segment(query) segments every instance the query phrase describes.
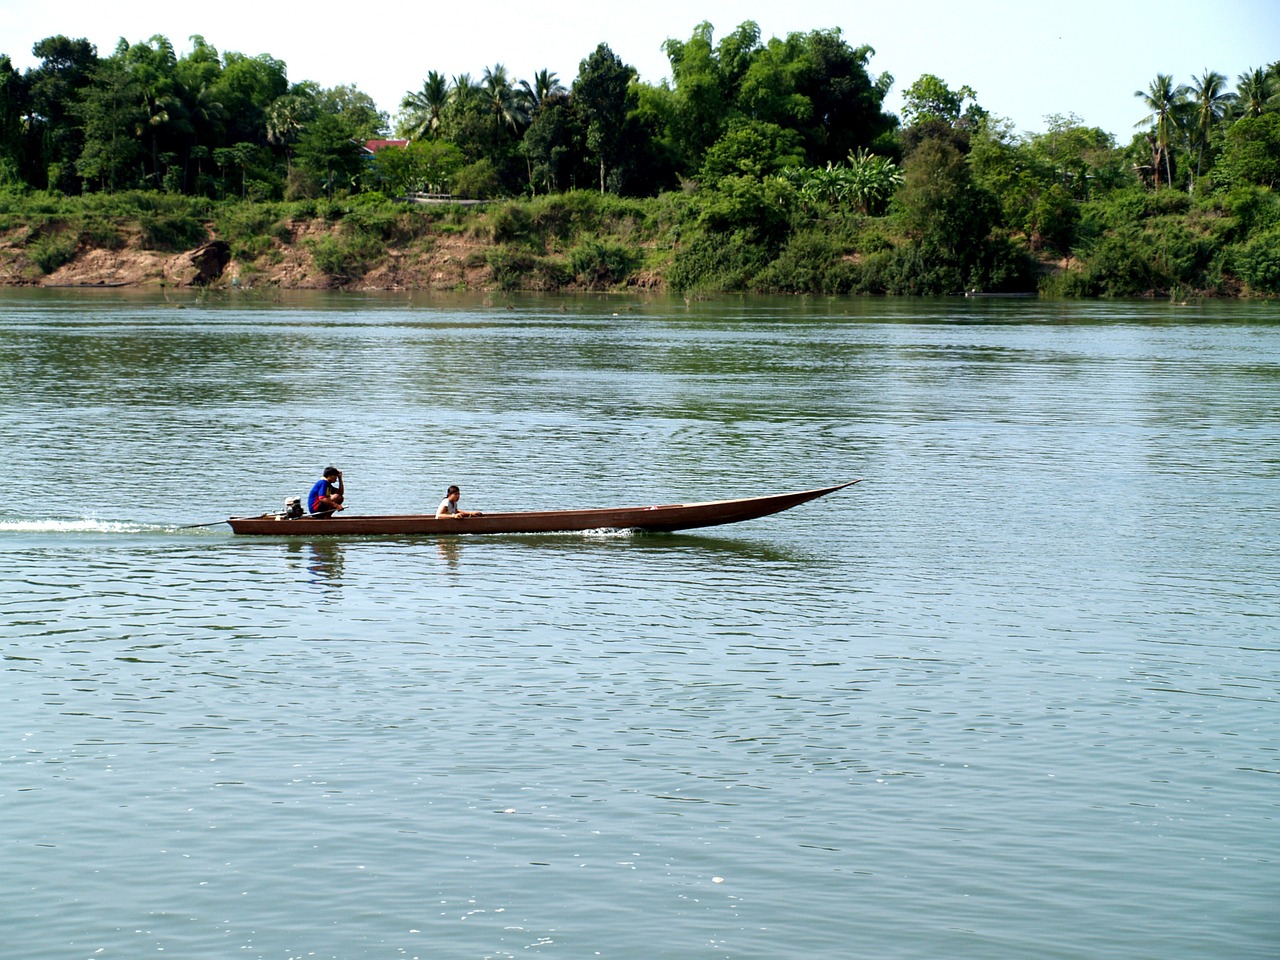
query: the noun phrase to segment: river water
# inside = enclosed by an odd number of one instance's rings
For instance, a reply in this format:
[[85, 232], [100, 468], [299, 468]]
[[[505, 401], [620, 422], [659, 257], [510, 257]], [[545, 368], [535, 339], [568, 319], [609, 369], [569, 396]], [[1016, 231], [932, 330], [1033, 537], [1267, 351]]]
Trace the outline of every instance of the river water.
[[[1030, 300], [807, 300], [471, 299], [421, 295], [255, 295], [40, 291], [0, 295], [0, 650], [2, 954], [10, 959], [583, 957], [762, 960], [829, 958], [1274, 958], [1280, 946], [1280, 308], [1271, 304], [1053, 303]], [[345, 471], [352, 513], [429, 512], [454, 482], [470, 509], [546, 509], [719, 499], [865, 481], [776, 517], [684, 535], [626, 533], [343, 541], [234, 538], [224, 526], [184, 526], [277, 509], [334, 462]]]

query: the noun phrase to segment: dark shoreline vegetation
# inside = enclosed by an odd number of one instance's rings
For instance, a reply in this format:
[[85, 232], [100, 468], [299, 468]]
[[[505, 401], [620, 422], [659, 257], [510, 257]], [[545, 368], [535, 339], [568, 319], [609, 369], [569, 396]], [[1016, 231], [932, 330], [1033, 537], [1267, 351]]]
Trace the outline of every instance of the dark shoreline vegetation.
[[666, 41], [673, 81], [651, 86], [603, 44], [584, 58], [568, 88], [549, 70], [518, 82], [498, 63], [476, 79], [428, 72], [420, 90], [407, 92], [394, 122], [358, 89], [288, 81], [286, 64], [268, 55], [220, 54], [197, 35], [181, 57], [161, 35], [102, 56], [86, 41], [53, 36], [33, 46], [40, 65], [21, 74], [0, 54], [0, 284], [147, 283], [522, 289], [532, 290], [662, 288], [684, 293], [929, 294], [1034, 292], [1074, 297], [1280, 296], [1280, 62], [1241, 74], [1232, 92], [1224, 75], [1209, 70], [1185, 87], [1162, 73], [1134, 97], [1137, 130], [1127, 144], [1071, 115], [1050, 117], [1046, 133], [1023, 136], [981, 108], [974, 91], [925, 74], [906, 90], [901, 118], [882, 110], [894, 78], [871, 72], [872, 47], [851, 47], [835, 29], [764, 39], [749, 21], [717, 41], [705, 22], [688, 39]]

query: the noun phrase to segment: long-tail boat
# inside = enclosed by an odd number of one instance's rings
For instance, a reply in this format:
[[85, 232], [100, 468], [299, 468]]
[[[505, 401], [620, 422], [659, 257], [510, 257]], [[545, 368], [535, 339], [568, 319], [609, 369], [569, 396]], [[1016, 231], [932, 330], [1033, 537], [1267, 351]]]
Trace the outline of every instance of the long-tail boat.
[[855, 480], [831, 486], [804, 491], [766, 496], [696, 503], [595, 509], [487, 513], [441, 518], [431, 515], [342, 515], [290, 517], [286, 514], [266, 514], [254, 517], [232, 517], [227, 520], [235, 534], [285, 536], [335, 536], [551, 533], [609, 529], [628, 529], [669, 532], [740, 522], [775, 514], [859, 482]]

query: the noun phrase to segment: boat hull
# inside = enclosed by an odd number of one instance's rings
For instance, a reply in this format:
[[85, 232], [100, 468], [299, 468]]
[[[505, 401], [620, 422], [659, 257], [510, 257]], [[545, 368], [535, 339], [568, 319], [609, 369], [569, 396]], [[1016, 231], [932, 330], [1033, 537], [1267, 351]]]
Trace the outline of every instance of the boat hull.
[[419, 536], [573, 532], [597, 529], [629, 529], [668, 532], [741, 522], [775, 514], [859, 482], [855, 481], [811, 490], [760, 497], [686, 504], [579, 510], [488, 513], [478, 516], [440, 519], [432, 515], [382, 515], [287, 519], [274, 515], [229, 518], [228, 522], [235, 534], [281, 536]]

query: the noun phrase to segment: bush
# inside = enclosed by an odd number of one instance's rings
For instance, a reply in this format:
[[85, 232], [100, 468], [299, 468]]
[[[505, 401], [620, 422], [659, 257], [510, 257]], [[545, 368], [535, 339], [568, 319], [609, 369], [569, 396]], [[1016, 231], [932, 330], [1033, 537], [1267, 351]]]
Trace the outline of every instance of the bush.
[[640, 261], [640, 257], [633, 249], [619, 244], [596, 240], [589, 240], [570, 251], [570, 268], [579, 283], [593, 289], [624, 283], [634, 272]]
[[250, 262], [266, 254], [271, 248], [273, 239], [288, 241], [290, 237], [289, 227], [279, 215], [274, 205], [249, 204], [234, 202], [223, 205], [215, 222], [215, 234], [230, 245], [232, 257], [239, 261]]
[[92, 219], [87, 221], [80, 234], [80, 238], [86, 245], [107, 250], [119, 250], [125, 245], [125, 240], [118, 227], [107, 221], [99, 219]]
[[1266, 233], [1254, 237], [1247, 243], [1233, 252], [1231, 264], [1240, 280], [1247, 285], [1250, 292], [1272, 296], [1280, 295], [1280, 229], [1274, 229]]
[[27, 245], [26, 250], [33, 263], [45, 274], [49, 274], [73, 259], [78, 247], [78, 237], [73, 232], [60, 232], [42, 236]]
[[492, 281], [499, 289], [507, 291], [525, 289], [548, 291], [563, 288], [573, 279], [570, 271], [561, 263], [550, 258], [539, 257], [522, 250], [505, 247], [489, 251], [486, 259]]
[[926, 243], [917, 241], [867, 256], [855, 288], [856, 292], [871, 293], [875, 292], [899, 295], [936, 295], [961, 293], [965, 288], [965, 276], [961, 268], [939, 249]]
[[492, 241], [497, 243], [528, 242], [535, 238], [531, 235], [532, 217], [528, 203], [512, 201], [504, 204], [492, 210], [487, 218]]
[[525, 276], [532, 270], [534, 258], [529, 254], [504, 248], [498, 248], [488, 252], [486, 259], [492, 281], [499, 289], [507, 291], [520, 289], [524, 282]]
[[725, 234], [698, 232], [676, 250], [667, 279], [673, 290], [680, 292], [695, 290], [710, 292], [738, 291], [748, 289], [753, 278], [769, 264], [771, 250], [741, 233]]
[[499, 176], [492, 162], [486, 159], [481, 159], [457, 171], [450, 180], [450, 189], [455, 196], [471, 199], [487, 199], [497, 196], [501, 189]]
[[408, 232], [402, 229], [398, 211], [384, 206], [375, 206], [369, 205], [362, 209], [358, 208], [350, 210], [342, 220], [342, 229], [344, 233], [366, 237], [378, 241], [394, 243], [408, 238]]
[[1223, 211], [1235, 219], [1240, 233], [1247, 233], [1254, 230], [1268, 230], [1280, 226], [1280, 195], [1267, 188], [1246, 185], [1233, 187], [1222, 200]]
[[851, 291], [858, 279], [859, 271], [853, 262], [844, 258], [842, 246], [825, 233], [814, 230], [793, 235], [778, 257], [756, 276], [752, 282], [752, 288], [760, 292], [779, 293], [841, 294]]
[[385, 246], [374, 238], [360, 234], [326, 235], [304, 241], [319, 269], [330, 276], [341, 279], [350, 279], [365, 272], [385, 255]]
[[144, 249], [171, 251], [187, 250], [200, 245], [207, 239], [206, 228], [202, 222], [187, 214], [160, 212], [153, 213], [144, 212], [139, 215], [138, 220], [141, 230], [141, 244]]

